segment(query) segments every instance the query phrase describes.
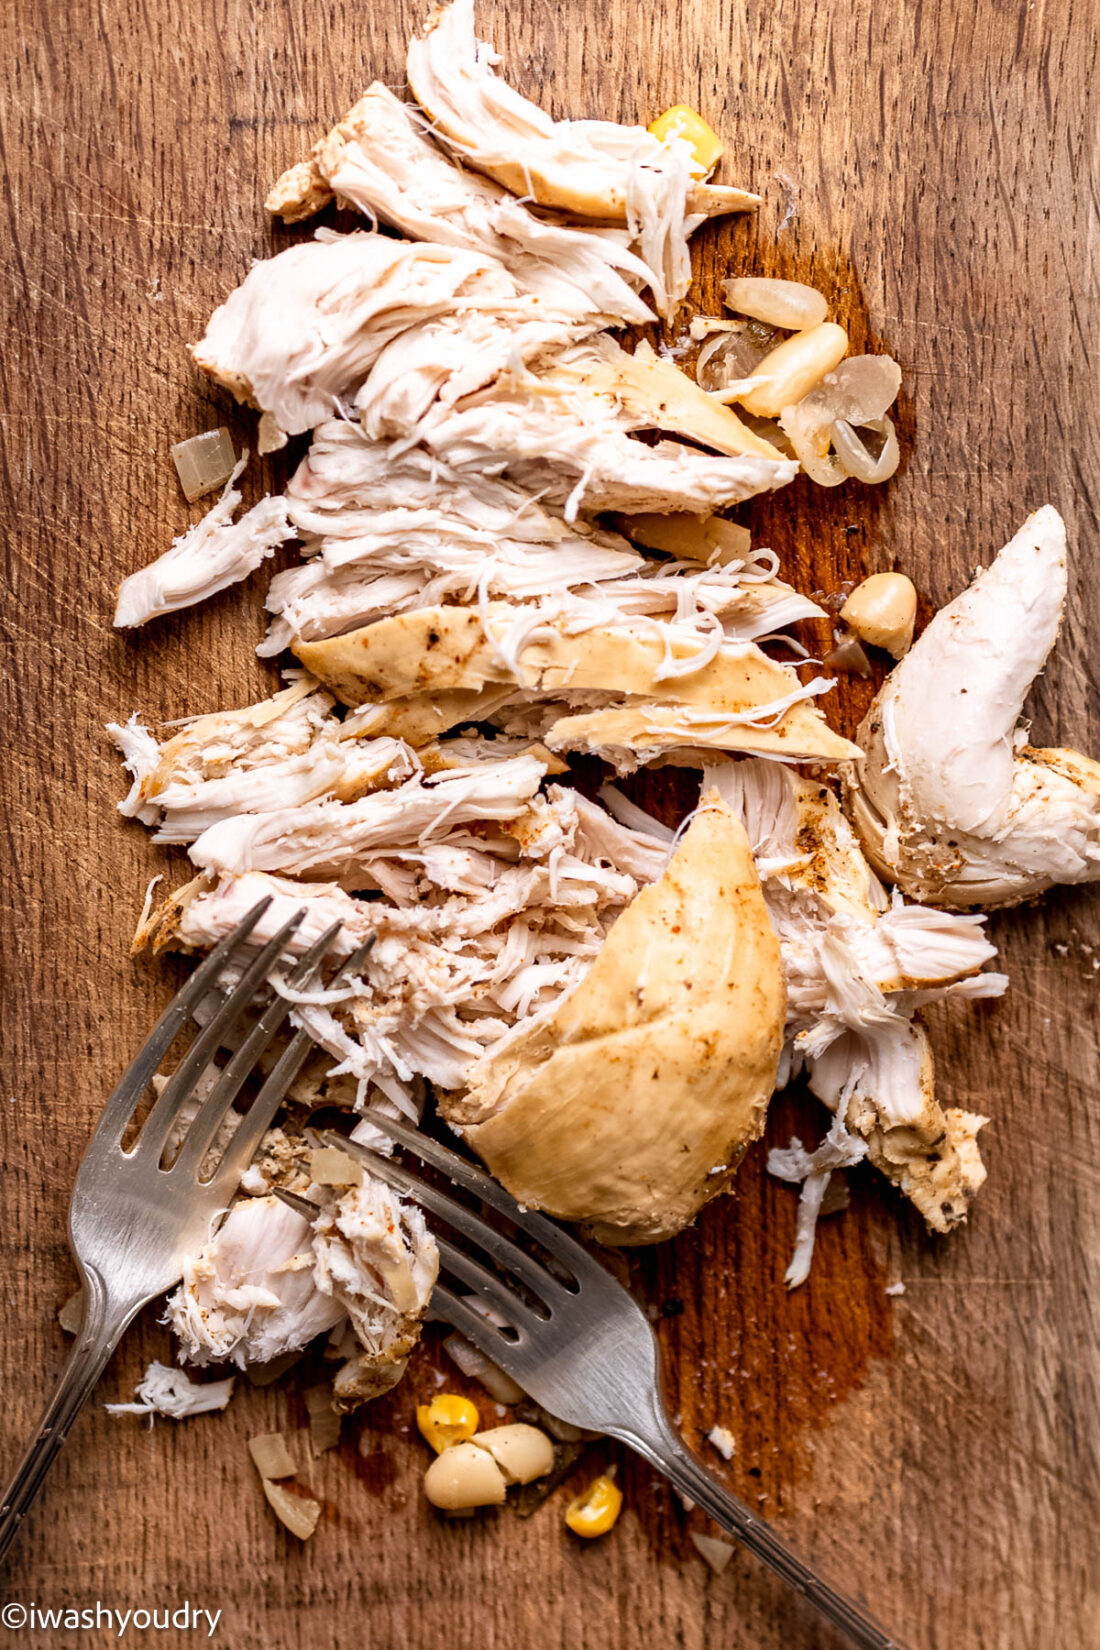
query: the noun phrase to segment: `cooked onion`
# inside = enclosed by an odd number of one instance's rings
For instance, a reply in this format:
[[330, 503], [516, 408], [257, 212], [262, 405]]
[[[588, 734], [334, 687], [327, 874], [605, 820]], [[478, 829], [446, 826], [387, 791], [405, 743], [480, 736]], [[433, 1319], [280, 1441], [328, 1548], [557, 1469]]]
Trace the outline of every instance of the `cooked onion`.
[[296, 1467], [283, 1434], [273, 1433], [253, 1437], [248, 1440], [249, 1453], [263, 1480], [276, 1480], [293, 1476]]
[[723, 282], [724, 301], [730, 309], [775, 327], [799, 331], [818, 325], [826, 319], [828, 308], [826, 299], [821, 293], [802, 283], [782, 280], [751, 278], [735, 278]]
[[236, 465], [236, 457], [229, 432], [224, 426], [193, 437], [172, 446], [171, 453], [185, 497], [192, 502], [222, 487], [232, 474]]
[[690, 1540], [710, 1569], [717, 1575], [721, 1575], [727, 1567], [734, 1554], [734, 1547], [731, 1542], [697, 1532], [690, 1532]]
[[332, 1388], [326, 1384], [308, 1388], [304, 1395], [306, 1406], [310, 1418], [309, 1425], [312, 1455], [317, 1456], [336, 1446], [339, 1442], [342, 1416], [334, 1409]]
[[79, 1289], [69, 1297], [58, 1311], [57, 1318], [60, 1327], [67, 1333], [75, 1335], [80, 1329], [83, 1317], [83, 1302], [82, 1291]]
[[443, 1341], [443, 1349], [462, 1372], [471, 1378], [479, 1380], [492, 1397], [501, 1404], [512, 1405], [525, 1396], [524, 1390], [501, 1369], [461, 1335], [453, 1333]]
[[282, 1524], [293, 1534], [301, 1540], [309, 1539], [315, 1531], [322, 1510], [320, 1504], [311, 1497], [294, 1491], [278, 1483], [273, 1483], [265, 1479], [263, 1483], [264, 1494]]
[[720, 334], [707, 342], [700, 351], [696, 363], [695, 374], [697, 383], [707, 391], [721, 390], [752, 373], [756, 366], [781, 341], [774, 329], [752, 321], [739, 327], [736, 331]]
[[871, 455], [851, 424], [839, 417], [833, 425], [832, 444], [841, 462], [851, 476], [866, 483], [874, 484], [883, 482], [895, 474], [900, 460], [900, 451], [893, 423], [886, 416], [865, 422], [862, 427], [877, 432], [885, 438], [877, 458]]

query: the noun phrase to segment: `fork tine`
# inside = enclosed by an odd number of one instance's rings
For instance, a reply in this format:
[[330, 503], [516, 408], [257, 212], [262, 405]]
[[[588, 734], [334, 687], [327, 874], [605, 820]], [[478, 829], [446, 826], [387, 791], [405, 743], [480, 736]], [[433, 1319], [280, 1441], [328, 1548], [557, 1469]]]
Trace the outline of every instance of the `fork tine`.
[[504, 1215], [573, 1271], [579, 1284], [586, 1277], [595, 1281], [606, 1275], [606, 1269], [559, 1225], [533, 1211], [521, 1207], [501, 1185], [484, 1171], [424, 1134], [373, 1109], [366, 1109], [362, 1115], [382, 1132]]
[[233, 931], [214, 948], [174, 996], [144, 1044], [122, 1076], [108, 1100], [96, 1132], [96, 1139], [118, 1139], [172, 1043], [187, 1020], [193, 1007], [206, 995], [231, 955], [251, 932], [273, 902], [268, 895], [251, 909]]
[[437, 1282], [432, 1291], [430, 1304], [433, 1317], [437, 1317], [450, 1324], [470, 1341], [487, 1357], [511, 1374], [512, 1370], [508, 1368], [509, 1356], [517, 1352], [517, 1344], [509, 1341], [491, 1321], [444, 1285]]
[[226, 1035], [234, 1029], [288, 940], [305, 917], [307, 911], [303, 908], [294, 914], [261, 950], [215, 1014], [194, 1040], [151, 1110], [132, 1152], [152, 1153], [159, 1160], [181, 1104], [191, 1095], [195, 1083]]
[[[240, 1047], [230, 1060], [212, 1092], [203, 1103], [188, 1129], [172, 1168], [184, 1174], [197, 1174], [205, 1156], [232, 1104], [258, 1061], [277, 1035], [294, 1005], [284, 996], [277, 994], [274, 1001], [267, 1007]], [[318, 973], [325, 954], [342, 925], [338, 920], [310, 947], [292, 973], [290, 984], [294, 988], [302, 988]]]
[[[317, 1045], [307, 1030], [301, 1029], [292, 1038], [235, 1131], [211, 1183], [224, 1187], [230, 1196], [240, 1176], [251, 1161], [287, 1092], [307, 1058]], [[374, 945], [377, 935], [372, 935], [337, 969], [330, 982], [330, 986], [353, 974], [362, 966]]]
[[[562, 1285], [546, 1268], [472, 1210], [414, 1176], [408, 1170], [363, 1144], [327, 1129], [321, 1136], [325, 1142], [356, 1157], [375, 1176], [422, 1206], [473, 1241], [496, 1262], [522, 1279], [533, 1292], [549, 1306], [565, 1292]], [[374, 1122], [375, 1114], [369, 1110], [363, 1114]]]
[[477, 1291], [494, 1311], [507, 1320], [509, 1327], [520, 1333], [550, 1322], [550, 1316], [536, 1313], [497, 1277], [479, 1262], [438, 1234], [434, 1235], [444, 1269]]

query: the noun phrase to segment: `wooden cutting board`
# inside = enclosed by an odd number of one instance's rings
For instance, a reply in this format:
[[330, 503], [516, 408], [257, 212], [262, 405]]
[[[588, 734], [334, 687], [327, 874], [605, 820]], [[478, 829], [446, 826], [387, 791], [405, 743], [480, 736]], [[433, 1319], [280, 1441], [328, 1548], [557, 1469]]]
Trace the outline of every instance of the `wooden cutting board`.
[[[54, 1314], [74, 1285], [64, 1239], [67, 1191], [105, 1092], [179, 979], [173, 962], [130, 961], [127, 946], [147, 880], [166, 860], [114, 812], [121, 778], [101, 725], [136, 708], [153, 720], [248, 702], [273, 682], [250, 653], [263, 630], [258, 586], [123, 638], [110, 630], [113, 586], [195, 518], [177, 492], [169, 444], [221, 421], [250, 443], [253, 423], [195, 378], [183, 349], [252, 260], [297, 238], [264, 222], [264, 190], [377, 76], [397, 88], [419, 3], [285, 0], [101, 0], [96, 8], [30, 0], [4, 8], [4, 413], [9, 574], [5, 602], [6, 1027], [0, 1092], [3, 1180], [2, 1464], [7, 1471], [65, 1354]], [[515, 82], [558, 114], [647, 120], [675, 100], [698, 106], [728, 141], [722, 176], [763, 193], [760, 215], [702, 232], [695, 253], [705, 298], [728, 270], [807, 279], [828, 292], [857, 349], [889, 350], [903, 363], [902, 472], [888, 488], [821, 491], [801, 483], [744, 513], [800, 588], [826, 590], [895, 564], [914, 576], [928, 616], [1045, 499], [1066, 514], [1073, 554], [1068, 622], [1033, 704], [1039, 743], [1100, 747], [1095, 670], [1100, 227], [1096, 208], [1098, 6], [978, 0], [973, 4], [657, 3], [484, 0], [478, 16]], [[1100, 954], [1096, 893], [1068, 893], [991, 923], [1014, 985], [1007, 999], [935, 1017], [941, 1093], [994, 1119], [983, 1140], [991, 1177], [967, 1228], [936, 1241], [869, 1169], [851, 1175], [851, 1208], [822, 1224], [811, 1281], [792, 1296], [783, 1287], [797, 1200], [750, 1156], [735, 1191], [676, 1243], [632, 1260], [633, 1279], [656, 1309], [674, 1404], [688, 1439], [730, 1486], [920, 1650], [1080, 1650], [1100, 1644], [1097, 1469], [1100, 1126], [1096, 1015]], [[170, 1343], [151, 1311], [113, 1361], [0, 1582], [0, 1599], [45, 1607], [200, 1607], [223, 1612], [212, 1642], [236, 1650], [440, 1650], [633, 1650], [636, 1645], [792, 1650], [838, 1642], [745, 1555], [712, 1578], [687, 1538], [699, 1525], [641, 1465], [625, 1462], [626, 1513], [611, 1539], [582, 1548], [561, 1526], [564, 1491], [526, 1522], [509, 1515], [442, 1526], [418, 1493], [426, 1451], [409, 1425], [441, 1355], [431, 1344], [399, 1391], [348, 1425], [342, 1449], [308, 1468], [326, 1517], [304, 1548], [271, 1518], [244, 1449], [248, 1435], [305, 1422], [295, 1384], [241, 1390], [226, 1414], [152, 1428], [102, 1413]], [[768, 1139], [819, 1138], [821, 1110], [796, 1095], [773, 1106]], [[8, 1633], [29, 1645], [117, 1643], [105, 1629]], [[851, 729], [873, 685], [842, 681], [836, 697]], [[716, 1422], [737, 1435], [728, 1466], [702, 1438]], [[643, 792], [676, 800], [656, 775]]]

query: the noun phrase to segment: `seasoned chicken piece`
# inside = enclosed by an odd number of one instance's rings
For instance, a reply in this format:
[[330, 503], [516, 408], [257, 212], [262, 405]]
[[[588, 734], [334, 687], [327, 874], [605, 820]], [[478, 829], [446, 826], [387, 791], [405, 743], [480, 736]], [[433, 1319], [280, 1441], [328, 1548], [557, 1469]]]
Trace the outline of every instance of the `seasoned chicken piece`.
[[[629, 430], [663, 421], [656, 410], [631, 414], [607, 387], [529, 374], [501, 375], [492, 388], [456, 407], [434, 406], [418, 427], [420, 438], [433, 454], [460, 474], [487, 469], [504, 470], [512, 480], [562, 507], [567, 520], [574, 519], [582, 504], [586, 511], [677, 512], [708, 515], [762, 492], [775, 490], [795, 479], [799, 466], [772, 449], [717, 456], [677, 441], [663, 440], [652, 446], [633, 439]], [[692, 435], [689, 420], [677, 418], [676, 425]]]
[[[560, 702], [540, 734], [551, 749], [591, 746], [662, 748], [662, 716], [668, 743], [706, 744], [708, 735], [727, 749], [767, 749], [792, 758], [844, 759], [854, 754], [853, 746], [834, 733], [807, 701], [827, 688], [823, 679], [804, 685], [790, 668], [774, 662], [752, 644], [724, 644], [720, 628], [709, 637], [650, 620], [584, 628], [574, 635], [567, 618], [504, 603], [482, 603], [478, 608], [444, 607], [415, 611], [324, 642], [296, 644], [306, 667], [347, 704], [453, 691], [476, 692], [511, 682], [529, 699], [607, 706], [576, 718], [587, 725], [570, 731], [562, 727]], [[602, 724], [609, 737], [596, 737]]]
[[[194, 858], [211, 869], [171, 896], [140, 927], [135, 944], [209, 950], [264, 896], [270, 900], [248, 943], [265, 944], [296, 910], [307, 914], [287, 948], [288, 960], [299, 956], [335, 923], [340, 925], [331, 956], [344, 959], [370, 935], [376, 942], [363, 971], [331, 992], [294, 994], [280, 972], [272, 988], [292, 996], [292, 1023], [305, 1027], [328, 1056], [330, 1101], [341, 1104], [340, 1084], [362, 1102], [369, 1088], [415, 1119], [426, 1079], [452, 1087], [462, 1084], [467, 1066], [522, 1016], [546, 1006], [584, 974], [612, 923], [643, 882], [661, 874], [667, 849], [568, 789], [538, 790], [552, 757], [522, 741], [461, 738], [424, 748], [423, 768], [411, 782], [395, 774], [358, 800], [300, 802], [281, 810], [251, 811], [250, 783], [263, 790], [262, 706], [205, 721], [210, 741], [181, 748], [175, 766], [204, 785], [203, 773], [216, 768], [226, 811], [206, 830], [200, 809], [190, 814]], [[321, 715], [313, 692], [293, 701], [293, 689], [273, 699], [268, 725], [284, 747], [294, 746], [305, 776], [309, 748], [324, 765], [336, 737], [360, 718]], [[154, 800], [136, 797], [132, 811], [154, 826], [162, 818]], [[187, 840], [187, 812], [171, 815], [174, 840]], [[153, 741], [151, 773], [163, 760]]]
[[309, 677], [304, 676], [272, 698], [244, 709], [199, 717], [161, 746], [133, 719], [124, 727], [110, 723], [106, 729], [124, 755], [135, 782], [119, 811], [157, 828], [154, 842], [189, 843], [218, 820], [238, 814], [278, 811], [324, 797], [349, 802], [375, 788], [390, 786], [410, 777], [420, 766], [413, 752], [399, 740], [360, 738], [354, 718], [341, 723], [330, 715], [334, 700]]
[[248, 577], [280, 545], [295, 535], [283, 498], [265, 497], [236, 522], [232, 519], [244, 496], [234, 487], [248, 460], [246, 452], [234, 469], [218, 502], [158, 559], [125, 579], [118, 589], [113, 625], [131, 629], [159, 616], [193, 605]]
[[835, 1113], [845, 1131], [866, 1141], [867, 1155], [914, 1202], [933, 1229], [944, 1231], [961, 1219], [985, 1175], [974, 1138], [981, 1121], [940, 1106], [934, 1094], [932, 1054], [924, 1028], [913, 1016], [921, 1005], [947, 995], [974, 998], [997, 995], [1007, 987], [1005, 976], [979, 972], [995, 954], [980, 916], [951, 914], [886, 897], [831, 789], [776, 764], [756, 761], [708, 767], [703, 780], [726, 798], [749, 830], [770, 916], [780, 941], [788, 993], [787, 1039], [791, 1066], [807, 1068], [811, 1088]]
[[388, 1391], [400, 1377], [417, 1338], [438, 1270], [437, 1248], [419, 1210], [404, 1204], [385, 1185], [369, 1177], [344, 1191], [309, 1184], [308, 1197], [322, 1206], [314, 1224], [272, 1196], [240, 1199], [200, 1255], [185, 1260], [182, 1283], [168, 1302], [168, 1318], [188, 1361], [198, 1364], [231, 1361], [242, 1369], [300, 1350], [348, 1318], [363, 1349], [351, 1369], [337, 1376], [336, 1396], [349, 1404]]
[[418, 1207], [403, 1202], [384, 1183], [368, 1175], [322, 1212], [314, 1224], [315, 1277], [320, 1290], [344, 1305], [363, 1351], [338, 1373], [333, 1386], [337, 1407], [346, 1408], [390, 1390], [401, 1378], [416, 1342], [438, 1273], [438, 1249]]
[[[821, 616], [821, 608], [770, 576], [777, 560], [769, 551], [754, 552], [746, 542], [735, 556], [728, 535], [749, 535], [725, 522], [686, 517], [698, 530], [694, 539], [682, 519], [673, 525], [679, 542], [698, 559], [679, 563], [643, 557], [625, 538], [579, 519], [571, 523], [540, 499], [501, 478], [473, 473], [460, 478], [419, 450], [364, 442], [347, 423], [325, 424], [288, 488], [288, 510], [303, 539], [308, 562], [275, 576], [266, 603], [276, 619], [260, 652], [271, 655], [299, 638], [314, 642], [414, 608], [494, 594], [530, 601], [567, 596], [571, 624], [596, 623], [617, 615], [689, 616], [710, 634], [716, 617], [727, 640], [751, 640], [802, 618]], [[403, 508], [391, 502], [398, 491], [409, 500]]]
[[521, 1204], [588, 1225], [600, 1240], [615, 1244], [642, 1244], [668, 1237], [690, 1222], [704, 1203], [726, 1188], [748, 1144], [761, 1133], [783, 1039], [784, 994], [778, 944], [768, 919], [745, 833], [724, 803], [708, 797], [693, 820], [662, 878], [641, 892], [620, 918], [582, 984], [502, 1042], [472, 1071], [465, 1094], [442, 1100], [445, 1114]]
[[302, 433], [333, 415], [342, 396], [350, 396], [360, 387], [386, 345], [408, 327], [426, 319], [471, 310], [511, 314], [517, 323], [542, 318], [501, 265], [478, 254], [444, 246], [402, 242], [384, 235], [363, 232], [300, 244], [254, 265], [245, 280], [213, 314], [202, 339], [191, 351], [198, 368], [265, 413], [287, 434]]
[[846, 805], [871, 863], [905, 893], [947, 907], [1014, 905], [1055, 885], [1100, 880], [1100, 763], [1075, 751], [1033, 749], [1019, 720], [1027, 691], [1052, 650], [1061, 622], [1067, 588], [1065, 527], [1058, 513], [1048, 505], [1035, 513], [972, 585], [939, 613], [887, 679], [856, 735], [866, 757], [846, 782]]
[[497, 54], [475, 36], [472, 0], [456, 0], [435, 10], [424, 33], [410, 42], [407, 59], [408, 83], [434, 127], [467, 163], [490, 175], [527, 200], [602, 222], [625, 223], [651, 271], [655, 302], [662, 315], [670, 315], [690, 285], [691, 269], [686, 240], [699, 223], [714, 212], [746, 210], [756, 206], [759, 198], [739, 190], [708, 187], [691, 145], [675, 134], [662, 141], [642, 127], [625, 127], [602, 121], [557, 121], [509, 87], [496, 73]]
[[559, 313], [579, 319], [600, 317], [611, 324], [640, 324], [655, 318], [634, 288], [650, 283], [653, 272], [627, 247], [625, 232], [570, 227], [542, 218], [498, 184], [457, 164], [432, 141], [429, 124], [418, 109], [400, 102], [385, 86], [375, 81], [342, 121], [314, 147], [310, 161], [293, 167], [279, 179], [265, 205], [290, 223], [314, 214], [333, 197], [415, 240], [454, 246], [498, 259], [515, 277], [519, 285]]

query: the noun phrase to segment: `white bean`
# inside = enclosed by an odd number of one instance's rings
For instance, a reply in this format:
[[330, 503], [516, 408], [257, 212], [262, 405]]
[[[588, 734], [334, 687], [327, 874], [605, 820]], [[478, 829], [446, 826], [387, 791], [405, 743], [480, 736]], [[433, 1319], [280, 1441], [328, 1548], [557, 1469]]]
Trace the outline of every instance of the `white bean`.
[[840, 616], [860, 638], [873, 646], [883, 648], [895, 658], [900, 658], [912, 643], [917, 603], [916, 589], [908, 576], [895, 572], [870, 575], [852, 591], [841, 609]]
[[506, 1500], [506, 1480], [493, 1455], [470, 1440], [446, 1448], [428, 1467], [424, 1480], [425, 1495], [432, 1505], [447, 1511], [456, 1511], [488, 1505], [499, 1505]]
[[489, 1453], [509, 1483], [526, 1484], [551, 1471], [554, 1461], [553, 1444], [547, 1435], [536, 1427], [517, 1422], [476, 1433], [471, 1441]]
[[734, 278], [723, 284], [724, 301], [728, 307], [736, 312], [780, 328], [801, 331], [819, 325], [827, 317], [827, 301], [823, 294], [804, 284], [792, 281], [757, 278]]
[[746, 411], [763, 417], [779, 417], [785, 409], [798, 403], [843, 359], [848, 343], [846, 331], [834, 323], [824, 322], [785, 341], [760, 361], [750, 376], [758, 385], [737, 398]]

